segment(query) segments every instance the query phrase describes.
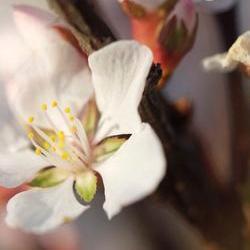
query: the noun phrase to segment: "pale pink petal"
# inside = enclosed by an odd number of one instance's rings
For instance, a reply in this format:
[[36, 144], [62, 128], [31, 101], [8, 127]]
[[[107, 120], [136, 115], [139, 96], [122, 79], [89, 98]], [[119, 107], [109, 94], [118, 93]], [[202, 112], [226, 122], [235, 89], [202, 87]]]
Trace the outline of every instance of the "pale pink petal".
[[[93, 90], [91, 83], [90, 72], [88, 67], [86, 58], [74, 47], [61, 36], [52, 26], [52, 18], [50, 14], [37, 8], [24, 6], [16, 6], [14, 12], [16, 23], [19, 31], [24, 39], [25, 44], [28, 48], [30, 52], [28, 57], [24, 60], [20, 57], [20, 65], [5, 79], [10, 106], [19, 119], [25, 119], [31, 115], [36, 115], [42, 103], [49, 102], [55, 99], [64, 105], [71, 106], [74, 112], [78, 112], [89, 98], [92, 94]], [[11, 47], [5, 49], [11, 50]], [[46, 125], [41, 121], [42, 125]]]
[[34, 189], [20, 193], [15, 196], [8, 202], [7, 209], [7, 214], [6, 221], [8, 225], [14, 228], [20, 228], [26, 231], [41, 234], [54, 229], [60, 225], [73, 219], [77, 217], [89, 207], [80, 204], [76, 199], [73, 192], [73, 178], [70, 178], [63, 183], [54, 187], [41, 189], [40, 188]]
[[0, 147], [0, 153], [5, 153], [16, 152], [20, 150], [23, 150], [28, 148], [29, 144], [28, 140], [16, 129], [15, 128], [13, 123], [13, 125], [8, 122], [8, 123], [2, 126], [0, 132], [0, 142], [1, 140]]
[[14, 153], [0, 153], [0, 186], [9, 188], [13, 188], [18, 186], [29, 180], [40, 170], [50, 165], [49, 163], [38, 156], [32, 151], [28, 149]]

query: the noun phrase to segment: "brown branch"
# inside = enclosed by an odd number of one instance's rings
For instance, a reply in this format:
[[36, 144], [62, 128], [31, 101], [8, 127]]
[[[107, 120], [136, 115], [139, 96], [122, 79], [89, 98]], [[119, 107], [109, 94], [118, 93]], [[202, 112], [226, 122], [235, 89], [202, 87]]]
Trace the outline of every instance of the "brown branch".
[[75, 0], [47, 0], [51, 8], [60, 16], [64, 19], [71, 25], [71, 29], [73, 33], [77, 39], [81, 47], [88, 55], [97, 49], [109, 43], [115, 39], [112, 33], [108, 27], [96, 14], [93, 8], [87, 1]]

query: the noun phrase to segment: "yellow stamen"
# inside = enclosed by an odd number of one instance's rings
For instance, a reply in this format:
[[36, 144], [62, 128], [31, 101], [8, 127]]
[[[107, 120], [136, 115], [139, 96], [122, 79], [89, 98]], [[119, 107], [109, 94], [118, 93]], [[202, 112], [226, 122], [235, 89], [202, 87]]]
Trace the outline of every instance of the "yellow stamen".
[[53, 102], [52, 100], [51, 106], [54, 108], [58, 106], [58, 103], [54, 100]]
[[69, 118], [70, 121], [74, 121], [75, 117], [74, 119], [74, 116], [70, 115]]
[[66, 112], [64, 113], [70, 113], [71, 111], [70, 107], [66, 107], [64, 111]]
[[42, 111], [46, 111], [47, 109], [47, 103], [46, 105], [45, 103], [41, 105], [41, 107]]
[[38, 148], [37, 147], [35, 151], [36, 155], [41, 155], [41, 150]]
[[55, 152], [56, 152], [56, 148], [54, 147], [52, 147], [52, 151]]
[[69, 156], [68, 151], [67, 153], [66, 151], [62, 153], [61, 157], [64, 161], [65, 160], [69, 159]]
[[59, 131], [58, 134], [59, 139], [61, 139], [61, 140], [65, 138], [64, 132], [63, 131]]
[[28, 123], [33, 123], [34, 119], [34, 117], [32, 116], [28, 118]]
[[44, 149], [48, 150], [50, 148], [50, 144], [48, 142], [44, 142], [43, 145]]
[[56, 140], [56, 135], [51, 135], [50, 138], [54, 143]]
[[65, 136], [63, 131], [59, 131], [58, 133], [58, 137], [59, 141], [58, 144], [59, 148], [63, 148], [65, 145]]
[[28, 132], [28, 137], [29, 139], [33, 139], [34, 137], [34, 135], [31, 131], [29, 134]]

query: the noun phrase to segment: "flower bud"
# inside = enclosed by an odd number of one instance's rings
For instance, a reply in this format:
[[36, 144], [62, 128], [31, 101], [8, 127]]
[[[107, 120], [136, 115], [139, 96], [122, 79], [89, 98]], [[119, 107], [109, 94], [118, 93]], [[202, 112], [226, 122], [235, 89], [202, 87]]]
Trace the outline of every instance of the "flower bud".
[[162, 83], [169, 77], [185, 54], [189, 51], [193, 44], [196, 32], [197, 24], [197, 17], [194, 4], [191, 0], [159, 0], [155, 1], [139, 0], [120, 0], [122, 6], [124, 10], [129, 16], [131, 18], [132, 34], [135, 39], [151, 48], [154, 54], [154, 62], [161, 64], [163, 71], [163, 78], [161, 82]]

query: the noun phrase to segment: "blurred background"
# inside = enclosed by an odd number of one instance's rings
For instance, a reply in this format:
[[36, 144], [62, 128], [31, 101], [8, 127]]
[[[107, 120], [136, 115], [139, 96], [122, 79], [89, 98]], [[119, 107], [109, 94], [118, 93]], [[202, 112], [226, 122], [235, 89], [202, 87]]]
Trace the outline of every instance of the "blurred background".
[[[201, 60], [205, 57], [225, 51], [234, 40], [237, 35], [250, 29], [250, 0], [226, 0], [204, 1], [200, 0], [196, 2], [199, 15], [199, 24], [196, 41], [193, 48], [183, 60], [177, 68], [169, 83], [164, 90], [164, 94], [173, 100], [183, 97], [190, 99], [193, 105], [194, 111], [191, 128], [200, 139], [213, 173], [223, 187], [234, 180], [234, 176], [231, 166], [239, 163], [248, 164], [248, 155], [246, 151], [245, 142], [248, 138], [248, 122], [250, 90], [246, 79], [240, 77], [204, 72], [201, 66]], [[102, 201], [100, 200], [77, 221], [54, 233], [40, 237], [31, 236], [8, 229], [4, 225], [4, 223], [0, 223], [0, 250], [58, 249], [63, 250], [79, 249], [84, 250], [151, 250], [160, 249], [179, 250], [205, 249], [202, 236], [171, 209], [166, 209], [148, 200], [139, 203], [126, 209], [111, 221], [109, 221], [99, 205]], [[128, 39], [132, 36], [128, 17], [123, 13], [116, 0], [92, 0], [91, 2], [118, 38]], [[11, 5], [18, 3], [32, 4], [49, 10], [45, 0], [0, 0], [0, 31], [7, 25], [14, 25], [11, 19]], [[4, 93], [3, 82], [0, 84], [0, 128], [12, 118], [8, 109]], [[206, 249], [218, 249], [212, 243]]]

